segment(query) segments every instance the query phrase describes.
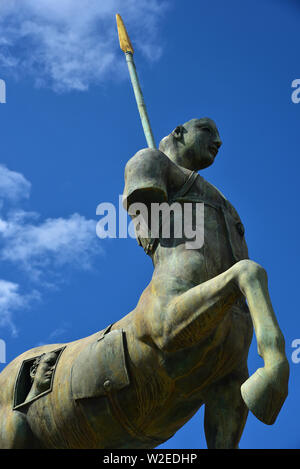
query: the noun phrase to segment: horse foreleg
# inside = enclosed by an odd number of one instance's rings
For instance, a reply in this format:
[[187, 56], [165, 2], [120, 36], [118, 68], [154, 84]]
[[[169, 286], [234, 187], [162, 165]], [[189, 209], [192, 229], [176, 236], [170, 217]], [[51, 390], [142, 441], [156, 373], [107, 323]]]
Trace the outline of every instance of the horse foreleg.
[[270, 299], [268, 289], [267, 275], [263, 268], [257, 268], [257, 273], [246, 276], [241, 275], [239, 279], [239, 287], [247, 299], [256, 335], [259, 355], [263, 358], [265, 366], [259, 369], [242, 385], [241, 390], [242, 396], [247, 406], [254, 414], [258, 418], [267, 424], [273, 424], [288, 394], [289, 364], [285, 352], [285, 343], [283, 335], [279, 327]]
[[247, 300], [257, 339], [258, 351], [265, 363], [265, 368], [261, 368], [244, 383], [241, 389], [243, 398], [249, 408], [259, 419], [268, 424], [273, 424], [286, 398], [288, 390], [289, 366], [285, 353], [285, 342], [274, 313], [268, 292], [267, 275], [265, 271], [261, 266], [250, 260], [244, 260], [237, 263], [229, 269], [216, 277], [193, 288], [171, 300], [165, 314], [161, 333], [157, 340], [157, 345], [167, 352], [171, 352], [191, 346], [210, 334], [224, 318], [231, 305], [243, 294]]

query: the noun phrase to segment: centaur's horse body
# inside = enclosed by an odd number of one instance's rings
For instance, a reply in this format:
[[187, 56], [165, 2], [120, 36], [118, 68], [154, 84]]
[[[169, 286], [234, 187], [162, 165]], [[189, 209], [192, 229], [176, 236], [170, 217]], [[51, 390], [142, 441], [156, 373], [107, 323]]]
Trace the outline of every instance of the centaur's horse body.
[[[126, 166], [124, 199], [127, 209], [135, 202], [177, 202], [181, 204], [202, 202], [205, 206], [205, 245], [197, 249], [187, 249], [185, 235], [180, 239], [140, 239], [140, 243], [152, 258], [155, 272], [150, 283], [143, 293], [136, 308], [126, 316], [106, 329], [91, 336], [71, 343], [42, 346], [24, 353], [5, 368], [0, 376], [0, 411], [1, 419], [0, 448], [153, 448], [169, 438], [192, 417], [201, 405], [205, 404], [205, 431], [208, 448], [237, 448], [247, 418], [248, 408], [267, 425], [274, 422], [287, 395], [289, 369], [284, 350], [284, 340], [276, 320], [268, 294], [266, 274], [263, 268], [249, 260], [242, 223], [232, 205], [212, 186], [191, 170], [208, 166], [206, 147], [220, 147], [219, 136], [213, 122], [207, 119], [191, 121], [183, 126], [186, 135], [183, 142], [178, 128], [170, 135], [189, 151], [171, 150], [168, 142], [161, 146], [164, 152], [156, 150], [144, 150], [136, 154]], [[26, 403], [26, 365], [40, 354], [55, 351], [60, 351], [53, 375], [51, 389]], [[259, 353], [266, 364], [248, 379], [247, 358], [252, 336], [252, 322], [255, 328]], [[201, 155], [201, 164], [195, 162], [195, 155]]]
[[[251, 323], [248, 315], [234, 314], [233, 310], [227, 317], [225, 331], [223, 326], [199, 346], [195, 346], [167, 356], [151, 346], [136, 340], [137, 331], [132, 328], [133, 321], [128, 320], [128, 325], [122, 324], [126, 332], [123, 336], [129, 345], [126, 358], [126, 369], [130, 384], [124, 383], [124, 388], [110, 393], [105, 391], [104, 384], [107, 380], [107, 376], [103, 370], [103, 353], [95, 354], [94, 367], [94, 374], [98, 376], [99, 388], [85, 394], [89, 397], [75, 399], [72, 372], [77, 360], [82, 368], [82, 380], [91, 378], [85, 371], [86, 362], [80, 360], [80, 355], [86, 348], [89, 353], [90, 344], [98, 344], [106, 348], [106, 341], [115, 330], [110, 331], [99, 341], [101, 333], [67, 344], [49, 345], [30, 350], [15, 360], [1, 373], [1, 447], [32, 448], [36, 447], [59, 448], [153, 448], [172, 436], [199, 408], [202, 404], [211, 402], [213, 412], [225, 411], [224, 402], [231, 406], [233, 401], [238, 399], [241, 407], [236, 415], [230, 415], [237, 428], [229, 432], [227, 445], [231, 447], [237, 444], [246, 419], [247, 409], [240, 401], [240, 385], [247, 379], [246, 354], [244, 346], [249, 344], [251, 339]], [[55, 369], [53, 388], [51, 392], [37, 399], [29, 405], [13, 410], [13, 396], [15, 383], [22, 361], [66, 345]], [[180, 362], [182, 370], [176, 371]], [[119, 327], [118, 322], [112, 327]], [[120, 368], [116, 362], [115, 369]], [[119, 385], [118, 378], [114, 384]], [[231, 424], [227, 421], [228, 429]], [[228, 446], [223, 442], [222, 447]]]

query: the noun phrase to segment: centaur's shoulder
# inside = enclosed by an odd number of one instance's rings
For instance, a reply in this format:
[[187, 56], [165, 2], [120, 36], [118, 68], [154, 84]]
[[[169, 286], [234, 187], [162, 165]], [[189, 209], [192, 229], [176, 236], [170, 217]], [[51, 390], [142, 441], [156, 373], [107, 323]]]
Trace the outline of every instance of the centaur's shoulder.
[[172, 162], [165, 154], [158, 150], [154, 149], [142, 149], [133, 156], [127, 163], [125, 169], [125, 185], [123, 195], [123, 205], [127, 210], [132, 203], [153, 201], [160, 202], [167, 200], [167, 177], [168, 171]]
[[145, 148], [140, 150], [131, 158], [130, 158], [125, 167], [125, 177], [130, 175], [129, 174], [133, 171], [138, 168], [142, 171], [143, 170], [148, 170], [152, 168], [152, 167], [156, 168], [158, 164], [160, 166], [170, 165], [171, 161], [164, 153], [157, 149]]

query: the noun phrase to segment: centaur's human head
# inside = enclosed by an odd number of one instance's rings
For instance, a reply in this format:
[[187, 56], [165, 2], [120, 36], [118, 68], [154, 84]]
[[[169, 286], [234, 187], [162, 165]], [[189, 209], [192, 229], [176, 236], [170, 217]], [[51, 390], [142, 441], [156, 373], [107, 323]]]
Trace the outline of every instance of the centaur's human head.
[[173, 161], [177, 164], [191, 170], [199, 170], [208, 167], [213, 163], [215, 158], [222, 143], [216, 125], [212, 119], [206, 118], [193, 119], [182, 125], [177, 126], [170, 134], [162, 139], [159, 146], [160, 151], [164, 153]]

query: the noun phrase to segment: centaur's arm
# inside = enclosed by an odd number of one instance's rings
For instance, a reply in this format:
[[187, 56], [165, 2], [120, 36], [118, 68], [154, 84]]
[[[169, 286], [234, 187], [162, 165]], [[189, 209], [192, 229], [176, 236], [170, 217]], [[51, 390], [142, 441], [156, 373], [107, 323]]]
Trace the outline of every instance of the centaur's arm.
[[125, 184], [123, 196], [123, 204], [125, 209], [128, 210], [131, 204], [138, 202], [143, 203], [165, 202], [168, 198], [167, 190], [168, 180], [168, 171], [170, 164], [170, 160], [163, 153], [158, 150], [152, 149], [143, 149], [136, 153], [127, 163], [125, 169]]
[[[125, 186], [123, 196], [123, 205], [133, 219], [137, 229], [142, 217], [145, 230], [140, 231], [140, 226], [136, 232], [138, 243], [143, 246], [146, 253], [151, 255], [156, 243], [156, 238], [151, 237], [152, 204], [157, 204], [166, 203], [170, 194], [185, 181], [186, 177], [180, 168], [176, 165], [161, 151], [154, 149], [143, 149], [138, 152], [128, 162], [125, 169]], [[140, 208], [139, 204], [143, 204], [142, 209]]]

